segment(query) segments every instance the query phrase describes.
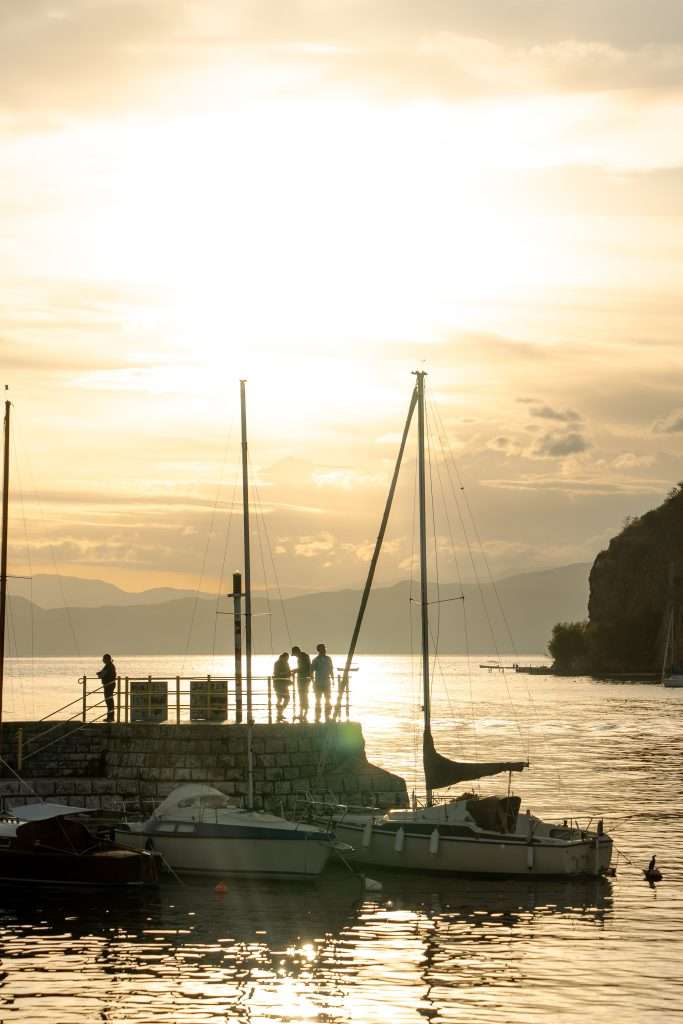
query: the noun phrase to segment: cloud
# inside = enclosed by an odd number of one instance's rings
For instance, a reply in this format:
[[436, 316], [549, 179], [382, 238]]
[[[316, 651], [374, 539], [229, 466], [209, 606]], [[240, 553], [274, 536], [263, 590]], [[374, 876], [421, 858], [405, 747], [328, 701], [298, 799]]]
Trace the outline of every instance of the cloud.
[[335, 4], [307, 2], [283, 5], [282, 0], [193, 0], [73, 0], [61, 5], [49, 0], [5, 0], [0, 7], [0, 115], [25, 117], [35, 128], [38, 119], [49, 125], [51, 113], [111, 111], [155, 105], [167, 109], [189, 109], [198, 102], [190, 80], [210, 82], [212, 95], [234, 94], [245, 87], [257, 95], [286, 88], [290, 93], [320, 91], [321, 85], [363, 87], [390, 97], [435, 96], [454, 99], [498, 93], [621, 88], [666, 89], [683, 83], [683, 10], [678, 0], [657, 0], [657, 17], [643, 18], [643, 0], [574, 0], [570, 3], [540, 3], [536, 0], [453, 0], [423, 0], [419, 5], [406, 0], [339, 0]]
[[534, 457], [549, 458], [559, 458], [580, 453], [587, 450], [590, 446], [589, 442], [580, 434], [572, 431], [563, 435], [556, 432], [550, 432], [537, 439], [531, 453]]
[[347, 491], [364, 486], [370, 483], [378, 483], [377, 479], [359, 471], [346, 467], [319, 469], [312, 473], [312, 482], [316, 487], [341, 489]]
[[627, 470], [643, 468], [652, 466], [656, 462], [656, 457], [652, 455], [637, 455], [631, 452], [627, 452], [620, 455], [614, 459], [612, 464], [614, 468]]
[[653, 431], [656, 433], [679, 433], [683, 432], [683, 409], [679, 409], [673, 411], [653, 425]]
[[298, 542], [294, 546], [294, 550], [296, 555], [304, 558], [311, 559], [324, 555], [328, 555], [334, 551], [336, 543], [335, 538], [329, 533], [325, 532], [314, 536], [306, 536], [300, 537]]
[[[483, 482], [484, 487], [511, 492], [527, 492], [534, 495], [551, 492], [578, 497], [647, 496], [655, 495], [659, 497], [663, 495], [666, 482], [661, 480], [619, 480], [607, 481], [589, 478], [529, 474], [506, 478], [489, 479]], [[614, 532], [619, 532], [616, 518]]]
[[183, 5], [173, 2], [160, 4], [154, 0], [70, 0], [69, 4], [59, 5], [49, 0], [4, 0], [0, 8], [0, 111], [40, 110], [46, 122], [50, 111], [81, 110], [127, 106], [139, 102], [141, 85], [155, 70], [160, 73], [169, 56], [169, 48], [182, 21]]
[[580, 415], [574, 411], [570, 409], [563, 410], [555, 409], [547, 405], [542, 405], [529, 410], [530, 415], [536, 417], [570, 423], [576, 422], [580, 420]]

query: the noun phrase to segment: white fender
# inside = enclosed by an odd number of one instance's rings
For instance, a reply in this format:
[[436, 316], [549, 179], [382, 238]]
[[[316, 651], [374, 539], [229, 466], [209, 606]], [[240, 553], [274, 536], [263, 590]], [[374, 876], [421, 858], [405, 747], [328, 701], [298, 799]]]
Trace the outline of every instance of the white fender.
[[429, 851], [431, 855], [436, 855], [439, 849], [440, 834], [438, 828], [435, 828], [430, 836], [429, 847]]
[[363, 848], [367, 848], [371, 845], [373, 826], [373, 822], [371, 818], [369, 818], [363, 830], [361, 844]]
[[397, 832], [395, 837], [394, 848], [395, 852], [400, 853], [403, 851], [405, 842], [405, 831], [403, 827], [400, 827]]

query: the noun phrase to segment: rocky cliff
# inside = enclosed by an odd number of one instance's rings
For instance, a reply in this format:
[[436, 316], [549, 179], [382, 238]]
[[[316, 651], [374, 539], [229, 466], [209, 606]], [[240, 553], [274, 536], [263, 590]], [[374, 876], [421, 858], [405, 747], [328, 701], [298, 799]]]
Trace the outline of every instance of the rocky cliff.
[[587, 632], [589, 662], [592, 672], [655, 672], [661, 669], [667, 615], [670, 608], [683, 606], [683, 484], [679, 484], [669, 495], [662, 505], [640, 517], [627, 522], [623, 529], [596, 558], [590, 574], [589, 621]]

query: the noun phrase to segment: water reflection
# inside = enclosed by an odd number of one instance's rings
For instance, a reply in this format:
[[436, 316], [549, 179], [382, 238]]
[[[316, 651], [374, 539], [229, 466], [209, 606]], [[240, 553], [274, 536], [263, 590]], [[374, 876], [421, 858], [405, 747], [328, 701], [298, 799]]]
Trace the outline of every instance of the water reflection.
[[[0, 985], [2, 1021], [163, 1021], [184, 1022], [321, 1020], [339, 1022], [385, 1020], [458, 1019], [461, 1012], [470, 1018], [495, 995], [524, 978], [524, 953], [537, 931], [548, 937], [547, 921], [556, 916], [565, 928], [600, 928], [611, 911], [611, 887], [607, 881], [560, 883], [531, 881], [488, 883], [458, 879], [434, 880], [382, 873], [383, 892], [364, 895], [357, 879], [335, 869], [314, 886], [238, 882], [220, 896], [208, 885], [167, 885], [156, 893], [98, 898], [86, 894], [12, 893], [1, 900], [0, 925], [6, 972]], [[81, 992], [74, 991], [74, 977], [80, 978]]]

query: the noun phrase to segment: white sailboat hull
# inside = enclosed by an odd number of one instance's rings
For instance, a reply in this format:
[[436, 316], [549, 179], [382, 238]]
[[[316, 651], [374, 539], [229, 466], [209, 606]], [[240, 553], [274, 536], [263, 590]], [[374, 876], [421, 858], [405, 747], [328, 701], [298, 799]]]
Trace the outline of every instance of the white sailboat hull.
[[323, 870], [335, 846], [334, 836], [330, 832], [308, 824], [290, 821], [272, 814], [232, 806], [222, 792], [203, 784], [188, 784], [175, 789], [146, 821], [129, 823], [116, 830], [118, 842], [133, 848], [152, 850], [162, 856], [168, 866], [178, 873], [295, 879], [316, 877]]
[[235, 876], [292, 879], [308, 879], [318, 876], [325, 867], [333, 848], [333, 843], [304, 837], [296, 839], [210, 838], [194, 835], [168, 834], [133, 829], [129, 831], [117, 829], [117, 842], [135, 849], [152, 849], [162, 855], [166, 863], [177, 873], [213, 876]]
[[604, 833], [582, 831], [577, 828], [555, 827], [530, 816], [520, 815], [517, 829], [512, 832], [487, 832], [478, 828], [471, 820], [466, 824], [464, 807], [455, 802], [446, 806], [443, 815], [435, 807], [416, 812], [392, 812], [385, 816], [340, 813], [327, 819], [338, 840], [353, 846], [353, 852], [345, 855], [351, 862], [380, 868], [446, 874], [464, 874], [502, 876], [598, 876], [607, 872], [611, 861], [612, 840]]

